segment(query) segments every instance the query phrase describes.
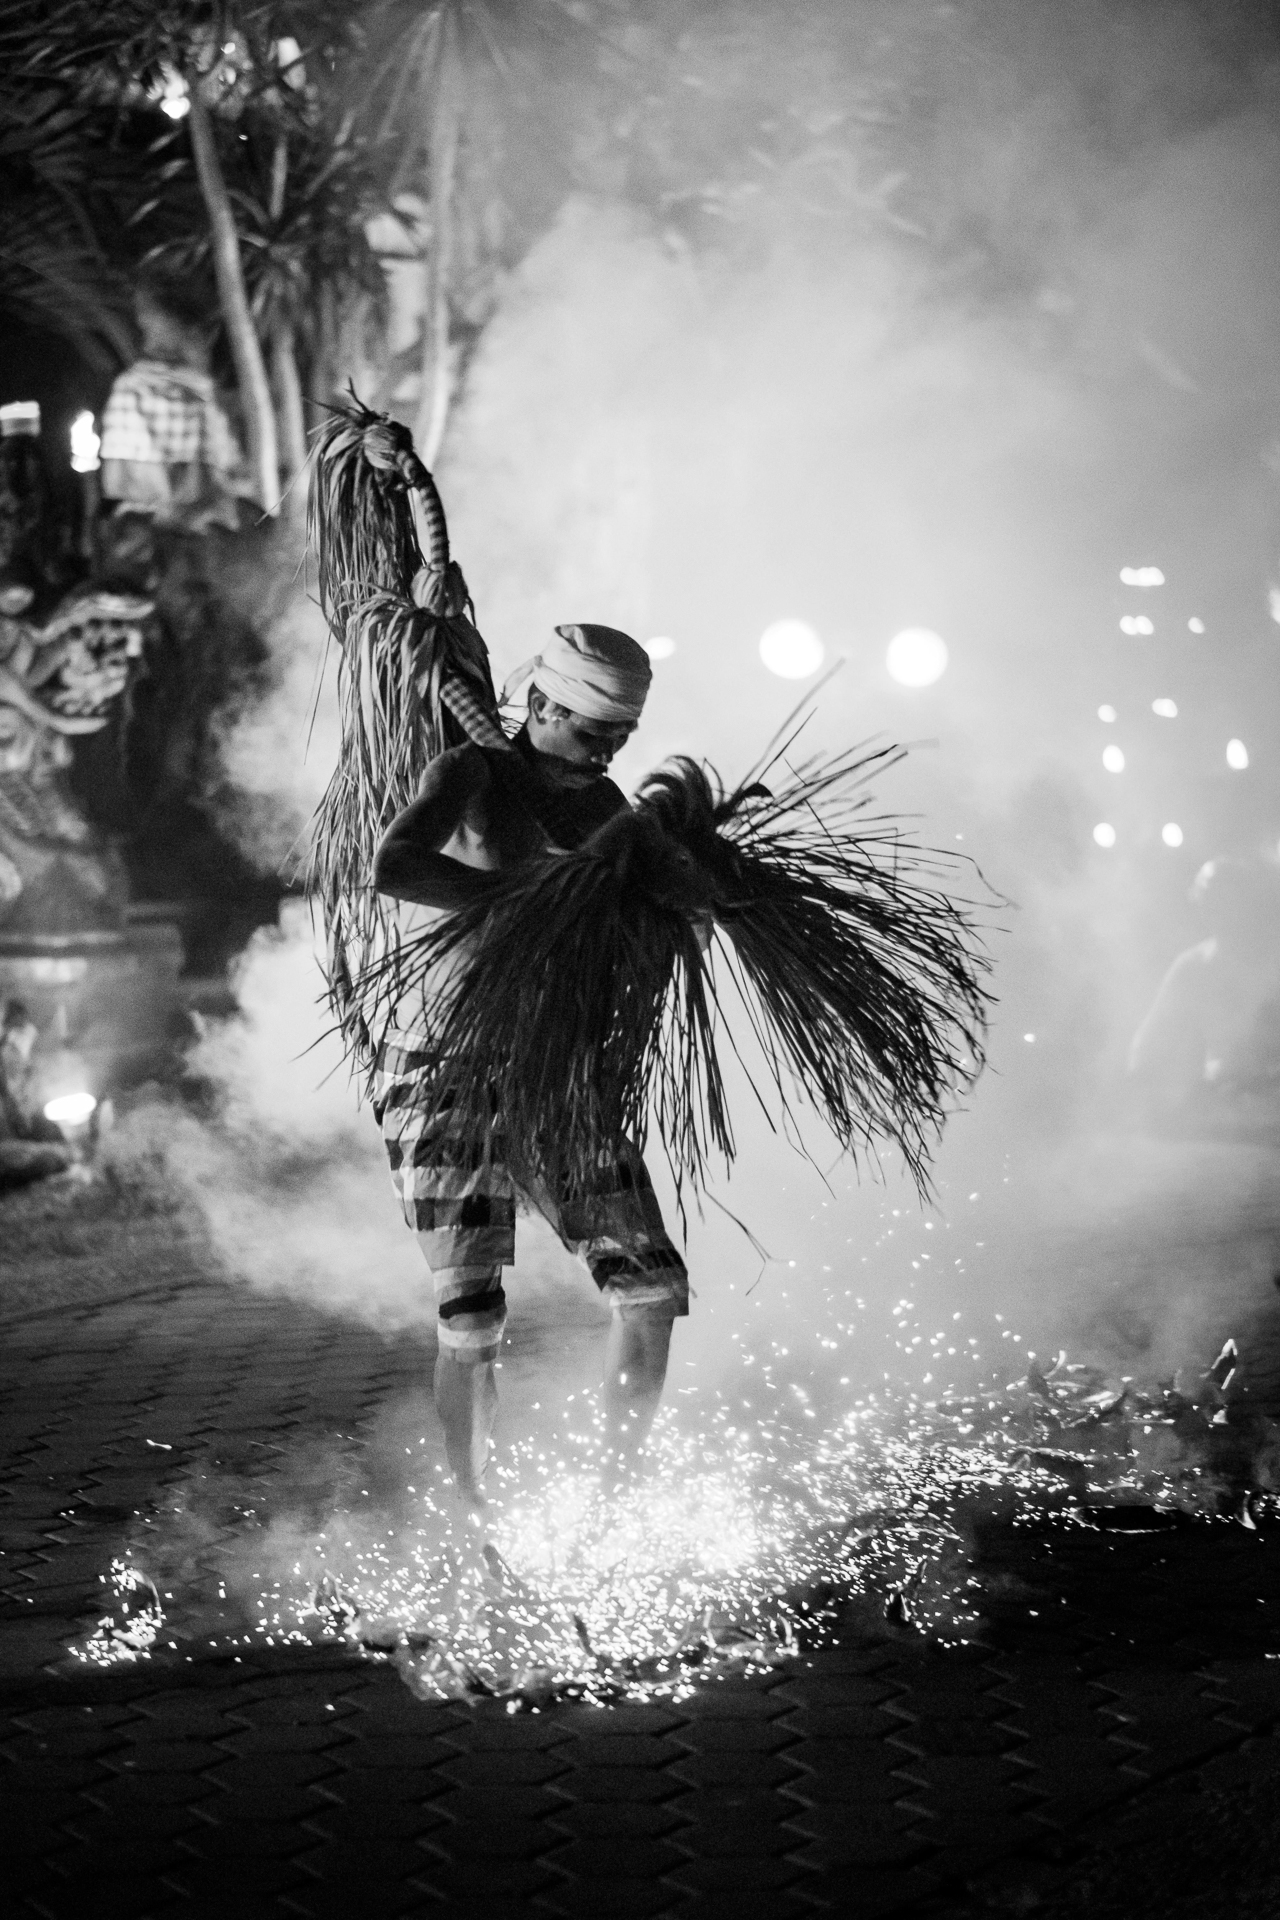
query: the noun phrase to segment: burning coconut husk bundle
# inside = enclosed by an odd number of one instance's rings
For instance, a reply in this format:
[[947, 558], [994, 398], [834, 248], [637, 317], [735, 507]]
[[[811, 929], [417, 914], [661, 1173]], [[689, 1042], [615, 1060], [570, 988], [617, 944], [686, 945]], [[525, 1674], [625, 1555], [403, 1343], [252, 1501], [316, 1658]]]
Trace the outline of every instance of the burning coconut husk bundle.
[[[678, 1182], [702, 1189], [712, 1160], [736, 1156], [719, 1048], [756, 1058], [750, 1084], [773, 1123], [788, 1130], [807, 1106], [852, 1155], [892, 1142], [923, 1189], [931, 1146], [952, 1104], [981, 1069], [988, 999], [979, 906], [947, 891], [962, 863], [917, 845], [895, 818], [871, 813], [868, 782], [904, 757], [902, 748], [872, 745], [796, 759], [802, 721], [783, 730], [745, 780], [727, 789], [712, 769], [681, 756], [647, 778], [630, 807], [569, 852], [549, 844], [541, 857], [495, 873], [485, 894], [405, 937], [371, 884], [374, 849], [391, 820], [409, 803], [432, 756], [468, 738], [488, 752], [511, 753], [462, 575], [450, 557], [440, 497], [401, 426], [357, 408], [335, 414], [321, 436], [312, 509], [323, 602], [341, 651], [344, 732], [341, 761], [320, 812], [311, 875], [328, 930], [330, 1001], [351, 1057], [367, 1070], [395, 1009], [420, 994], [432, 1042], [422, 1068], [458, 1130], [484, 1143], [500, 1123], [505, 1161], [523, 1187], [589, 1199], [596, 1170], [656, 1128]], [[428, 537], [425, 559], [415, 528], [409, 493], [417, 492]]]

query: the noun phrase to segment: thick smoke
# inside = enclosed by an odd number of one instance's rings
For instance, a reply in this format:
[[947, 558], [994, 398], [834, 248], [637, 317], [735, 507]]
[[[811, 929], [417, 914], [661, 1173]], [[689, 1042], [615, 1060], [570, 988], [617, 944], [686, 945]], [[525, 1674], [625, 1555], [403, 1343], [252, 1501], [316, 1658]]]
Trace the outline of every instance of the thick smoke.
[[[813, 214], [793, 178], [757, 196], [745, 240], [703, 254], [668, 222], [604, 196], [574, 198], [512, 277], [473, 362], [439, 473], [453, 532], [500, 678], [559, 620], [594, 619], [673, 639], [641, 731], [615, 770], [625, 786], [672, 750], [705, 755], [732, 777], [752, 761], [803, 686], [771, 677], [756, 653], [760, 630], [784, 615], [810, 621], [843, 669], [822, 693], [808, 734], [820, 746], [878, 734], [922, 743], [879, 798], [921, 818], [921, 837], [972, 857], [1014, 906], [994, 940], [998, 1006], [990, 1071], [950, 1130], [938, 1161], [936, 1210], [923, 1213], [895, 1167], [857, 1181], [814, 1139], [821, 1176], [742, 1109], [740, 1169], [720, 1193], [772, 1256], [768, 1265], [717, 1208], [693, 1223], [689, 1259], [699, 1297], [681, 1354], [723, 1360], [745, 1327], [801, 1327], [806, 1367], [833, 1326], [904, 1299], [931, 1329], [963, 1312], [990, 1360], [1059, 1342], [1145, 1370], [1189, 1363], [1260, 1300], [1278, 1242], [1275, 1105], [1204, 1101], [1195, 1083], [1156, 1103], [1125, 1069], [1130, 1043], [1174, 957], [1214, 932], [1189, 892], [1204, 863], [1229, 854], [1261, 875], [1280, 838], [1274, 628], [1266, 611], [1276, 510], [1274, 370], [1280, 310], [1280, 142], [1267, 108], [1275, 83], [1246, 33], [1225, 38], [1221, 9], [945, 8], [956, 63], [920, 55], [916, 168], [882, 220]], [[213, 1223], [248, 1276], [402, 1324], [426, 1291], [382, 1174], [373, 1124], [307, 1047], [321, 1029], [310, 945], [297, 931], [250, 954], [241, 986], [249, 1024], [211, 1043], [204, 1061], [321, 1181], [273, 1185], [248, 1212], [231, 1189]], [[332, 759], [332, 705], [302, 758], [321, 637], [304, 619], [281, 627], [279, 693], [227, 742], [228, 769], [255, 801], [241, 816], [271, 859], [296, 832]], [[887, 641], [904, 626], [934, 627], [949, 643], [950, 670], [924, 691], [898, 687], [883, 668]], [[779, 101], [801, 87], [775, 34]], [[1121, 568], [1159, 566], [1163, 586], [1124, 586]], [[1248, 770], [1227, 767], [1228, 739], [1246, 743]], [[1106, 745], [1122, 746], [1124, 774], [1103, 770]]]

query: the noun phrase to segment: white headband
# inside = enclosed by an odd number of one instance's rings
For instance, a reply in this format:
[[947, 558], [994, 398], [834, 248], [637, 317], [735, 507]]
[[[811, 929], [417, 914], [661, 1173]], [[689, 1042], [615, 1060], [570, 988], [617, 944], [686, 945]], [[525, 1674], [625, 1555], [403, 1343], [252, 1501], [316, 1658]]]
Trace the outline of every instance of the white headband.
[[527, 678], [549, 698], [580, 716], [604, 722], [631, 723], [640, 717], [652, 678], [652, 668], [643, 646], [621, 631], [597, 625], [570, 624], [557, 627], [545, 649], [522, 664], [503, 686], [501, 699], [504, 704]]

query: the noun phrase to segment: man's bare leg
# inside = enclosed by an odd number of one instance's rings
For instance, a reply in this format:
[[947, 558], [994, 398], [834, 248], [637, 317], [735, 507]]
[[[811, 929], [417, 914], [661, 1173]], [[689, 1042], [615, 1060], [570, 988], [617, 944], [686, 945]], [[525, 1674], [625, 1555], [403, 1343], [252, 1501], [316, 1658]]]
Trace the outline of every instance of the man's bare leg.
[[606, 1349], [604, 1379], [604, 1406], [610, 1455], [624, 1469], [632, 1468], [650, 1431], [664, 1388], [674, 1313], [668, 1304], [626, 1306], [615, 1301]]
[[438, 1351], [434, 1375], [435, 1404], [443, 1428], [447, 1460], [461, 1498], [476, 1512], [486, 1505], [481, 1479], [488, 1460], [498, 1398], [493, 1357], [456, 1353], [443, 1346]]

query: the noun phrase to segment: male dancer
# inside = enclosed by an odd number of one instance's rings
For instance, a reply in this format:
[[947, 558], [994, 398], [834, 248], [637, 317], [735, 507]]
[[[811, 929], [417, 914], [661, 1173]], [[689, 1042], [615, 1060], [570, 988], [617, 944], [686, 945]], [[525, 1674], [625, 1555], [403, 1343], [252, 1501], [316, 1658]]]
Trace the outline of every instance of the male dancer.
[[[565, 625], [504, 690], [532, 675], [526, 722], [508, 750], [466, 743], [431, 761], [417, 798], [392, 823], [377, 849], [372, 880], [381, 894], [444, 912], [485, 895], [497, 870], [581, 845], [629, 804], [605, 770], [637, 726], [652, 675], [648, 656], [632, 638], [607, 626]], [[446, 1105], [429, 1111], [422, 1097], [430, 1040], [431, 1005], [406, 1021], [403, 1009], [379, 1048], [374, 1102], [405, 1213], [434, 1276], [439, 1343], [433, 1388], [458, 1493], [474, 1511], [485, 1505], [481, 1486], [497, 1404], [494, 1366], [506, 1318], [501, 1268], [514, 1263], [516, 1186], [503, 1162], [501, 1113], [486, 1141], [458, 1137]], [[635, 1150], [601, 1169], [599, 1189], [581, 1206], [546, 1190], [527, 1194], [571, 1251], [583, 1258], [613, 1310], [605, 1362], [604, 1405], [611, 1452], [618, 1465], [632, 1465], [654, 1419], [664, 1383], [673, 1318], [688, 1313], [688, 1273], [665, 1229], [644, 1164]]]

